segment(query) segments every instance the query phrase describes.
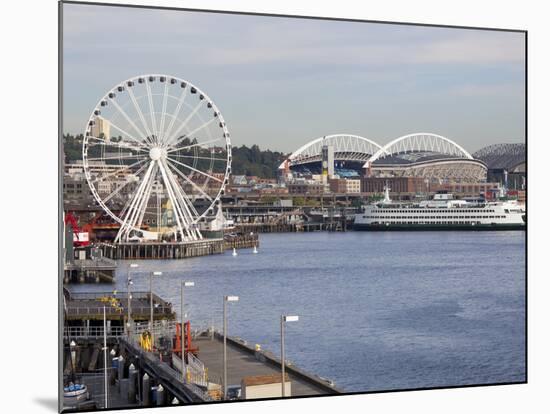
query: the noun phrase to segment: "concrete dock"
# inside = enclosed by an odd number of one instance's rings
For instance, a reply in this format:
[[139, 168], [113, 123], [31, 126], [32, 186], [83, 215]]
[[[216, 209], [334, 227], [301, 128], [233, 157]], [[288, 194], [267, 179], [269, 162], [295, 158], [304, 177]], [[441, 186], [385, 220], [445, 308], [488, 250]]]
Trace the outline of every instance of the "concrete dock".
[[[264, 375], [281, 375], [281, 361], [270, 353], [262, 351], [258, 352], [253, 347], [233, 338], [227, 338], [227, 352], [228, 360], [227, 364], [228, 386], [240, 385], [242, 378], [249, 376]], [[223, 337], [217, 333], [213, 336], [199, 336], [194, 338], [194, 345], [199, 348], [199, 358], [207, 368], [209, 381], [221, 384], [223, 375]], [[292, 396], [324, 395], [342, 393], [343, 391], [324, 380], [287, 363], [286, 370], [292, 384]]]

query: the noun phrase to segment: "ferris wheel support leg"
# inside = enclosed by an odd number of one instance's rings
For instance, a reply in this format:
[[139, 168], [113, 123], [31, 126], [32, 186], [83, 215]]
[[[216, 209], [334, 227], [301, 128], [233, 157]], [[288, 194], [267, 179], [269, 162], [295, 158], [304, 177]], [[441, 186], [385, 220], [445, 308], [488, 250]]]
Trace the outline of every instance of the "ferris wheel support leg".
[[142, 185], [137, 201], [134, 205], [129, 220], [127, 221], [126, 234], [127, 237], [132, 228], [137, 228], [136, 225], [137, 219], [146, 206], [147, 200], [147, 193], [148, 189], [151, 184], [151, 180], [153, 177], [152, 171], [154, 170], [154, 163], [151, 163], [152, 168], [148, 171], [148, 175], [145, 176]]
[[162, 163], [159, 163], [159, 166], [163, 180], [165, 186], [170, 200], [172, 204], [173, 208], [174, 215], [176, 219], [177, 225], [183, 241], [185, 237], [184, 227], [180, 219], [180, 213], [179, 206], [173, 191], [171, 184], [168, 179], [165, 169]]
[[165, 162], [164, 166], [167, 172], [168, 177], [171, 181], [171, 183], [175, 191], [176, 195], [180, 202], [183, 207], [183, 212], [185, 215], [185, 221], [187, 226], [187, 230], [191, 240], [198, 240], [202, 238], [199, 231], [193, 225], [193, 213], [196, 217], [200, 216], [200, 215], [181, 186], [177, 185], [177, 181], [175, 176], [171, 170], [168, 166], [168, 161], [163, 161]]
[[116, 239], [114, 241], [120, 241], [123, 236], [127, 236], [131, 228], [129, 225], [129, 220], [134, 213], [135, 207], [141, 198], [145, 187], [151, 174], [153, 167], [153, 163], [151, 163], [148, 168], [143, 180], [133, 198], [129, 208], [123, 220], [123, 224], [122, 224]]
[[197, 233], [198, 230], [192, 226], [193, 220], [193, 214], [195, 214], [198, 218], [199, 214], [198, 212], [190, 201], [188, 196], [183, 189], [178, 185], [175, 177], [170, 168], [169, 169], [166, 164], [164, 166], [167, 172], [168, 177], [171, 181], [171, 183], [178, 199], [183, 207], [183, 213], [185, 214], [185, 218], [190, 236], [192, 240], [197, 240], [201, 237]]
[[165, 168], [161, 164], [161, 171], [164, 171], [165, 183], [171, 201], [174, 209], [174, 214], [179, 224], [181, 236], [182, 241], [188, 240], [190, 236], [189, 231], [189, 226], [187, 221], [182, 210], [176, 195], [175, 188], [173, 184], [170, 180], [168, 173]]
[[147, 210], [152, 191], [153, 185], [158, 167], [159, 166], [155, 166], [151, 175], [150, 176], [149, 182], [145, 193], [145, 197], [143, 197], [142, 202], [138, 210], [140, 213], [137, 219], [137, 223], [133, 226], [137, 228], [141, 228], [145, 214]]

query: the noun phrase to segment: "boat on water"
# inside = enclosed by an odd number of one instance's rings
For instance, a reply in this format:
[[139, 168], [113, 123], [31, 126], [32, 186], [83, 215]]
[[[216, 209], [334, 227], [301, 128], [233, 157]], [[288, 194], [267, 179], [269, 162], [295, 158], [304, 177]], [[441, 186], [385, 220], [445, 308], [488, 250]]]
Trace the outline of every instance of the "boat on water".
[[90, 398], [87, 386], [83, 384], [73, 383], [71, 382], [69, 385], [64, 387], [64, 404], [69, 405], [75, 404], [79, 402], [88, 400]]
[[454, 199], [453, 194], [443, 191], [436, 193], [432, 199], [409, 203], [399, 202], [394, 202], [390, 199], [389, 188], [385, 187], [384, 199], [380, 201], [364, 206], [363, 211], [355, 215], [353, 230], [383, 231], [402, 230], [400, 231], [416, 230], [524, 230], [526, 226], [526, 214], [524, 205], [519, 203], [515, 200], [495, 201], [489, 201], [482, 198], [476, 199]]

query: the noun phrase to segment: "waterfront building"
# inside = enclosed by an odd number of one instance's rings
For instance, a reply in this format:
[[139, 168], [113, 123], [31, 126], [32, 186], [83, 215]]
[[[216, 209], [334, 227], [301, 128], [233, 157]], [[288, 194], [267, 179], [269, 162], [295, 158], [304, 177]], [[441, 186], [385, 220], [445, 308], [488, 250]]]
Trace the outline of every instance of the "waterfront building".
[[424, 193], [428, 192], [428, 183], [423, 178], [419, 177], [366, 177], [361, 179], [361, 192], [366, 193], [383, 193], [386, 186], [391, 188], [392, 193]]
[[329, 180], [330, 191], [334, 193], [341, 194], [359, 194], [361, 191], [361, 181], [362, 180], [358, 179], [333, 178]]
[[320, 182], [310, 180], [306, 181], [298, 181], [287, 185], [288, 191], [289, 194], [312, 195], [317, 195], [327, 193], [329, 192], [329, 188], [327, 184]]

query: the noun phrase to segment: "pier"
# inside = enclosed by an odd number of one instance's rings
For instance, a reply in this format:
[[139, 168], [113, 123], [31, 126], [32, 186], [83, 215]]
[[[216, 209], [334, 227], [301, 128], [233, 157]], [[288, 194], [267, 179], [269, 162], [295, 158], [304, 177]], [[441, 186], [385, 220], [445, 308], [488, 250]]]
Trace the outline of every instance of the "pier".
[[[281, 374], [281, 360], [269, 351], [257, 350], [255, 346], [251, 346], [245, 341], [239, 338], [227, 337], [228, 375], [228, 386], [236, 385], [240, 386], [243, 379], [252, 376], [274, 375], [280, 378]], [[324, 395], [331, 394], [338, 394], [344, 392], [329, 381], [307, 372], [291, 364], [287, 360], [285, 369], [291, 383], [292, 396]], [[208, 376], [210, 380], [220, 383], [223, 376], [223, 335], [219, 332], [209, 332], [195, 337], [194, 344], [200, 349], [200, 359], [208, 370]]]
[[64, 283], [75, 282], [86, 283], [84, 282], [101, 283], [112, 283], [115, 277], [115, 273], [117, 266], [116, 262], [110, 259], [103, 257], [80, 259], [75, 259], [65, 262], [64, 269]]
[[223, 239], [207, 239], [205, 240], [182, 242], [143, 242], [139, 243], [131, 242], [122, 242], [111, 245], [105, 244], [101, 244], [100, 246], [105, 256], [117, 260], [132, 260], [151, 259], [155, 260], [162, 259], [180, 259], [207, 255], [216, 254], [220, 254], [224, 252], [224, 243]]
[[303, 232], [332, 231], [338, 232], [347, 231], [348, 227], [347, 223], [340, 220], [336, 221], [330, 222], [308, 222], [286, 223], [241, 223], [236, 225], [236, 229], [240, 232], [270, 233]]
[[254, 246], [259, 247], [259, 239], [256, 233], [250, 235], [250, 230], [243, 234], [238, 234], [226, 235], [222, 238], [208, 239], [186, 242], [142, 242], [138, 243], [124, 242], [114, 244], [104, 243], [98, 243], [97, 247], [102, 251], [102, 255], [106, 258], [114, 260], [141, 260], [148, 259], [152, 260], [175, 259], [180, 259], [217, 254], [222, 254], [228, 249], [253, 248]]
[[[132, 292], [131, 302], [133, 323], [126, 326], [128, 293], [70, 293], [65, 290], [64, 301], [65, 321], [63, 335], [64, 352], [63, 363], [64, 383], [73, 382], [87, 385], [92, 399], [81, 401], [77, 404], [66, 401], [67, 410], [77, 410], [85, 408], [111, 408], [157, 406], [210, 402], [223, 399], [223, 334], [213, 329], [200, 329], [192, 331], [186, 324], [185, 332], [185, 366], [183, 371], [181, 355], [182, 331], [170, 303], [153, 294], [153, 325], [149, 323], [151, 305], [149, 292]], [[257, 345], [252, 346], [240, 338], [227, 337], [228, 371], [228, 387], [234, 388], [265, 378], [280, 381], [282, 361], [270, 351], [263, 350]], [[290, 387], [288, 396], [304, 396], [338, 394], [343, 392], [330, 381], [300, 369], [287, 360], [285, 364], [286, 377]], [[104, 393], [106, 375], [108, 379], [107, 404]], [[275, 398], [281, 395], [272, 394], [261, 398]], [[105, 352], [108, 352], [106, 367], [104, 362]], [[144, 342], [144, 338], [151, 338], [150, 343]], [[107, 345], [107, 351], [103, 346], [103, 340]]]
[[[105, 313], [108, 337], [118, 338], [125, 333], [124, 325], [128, 315], [128, 297], [126, 292], [74, 293], [64, 289], [64, 313], [65, 317], [64, 336], [65, 340], [69, 341], [73, 339], [92, 340], [103, 338], [103, 328], [104, 308]], [[149, 292], [132, 292], [130, 304], [132, 320], [137, 323], [149, 321], [151, 309], [151, 297]], [[153, 293], [153, 317], [154, 321], [163, 320], [169, 321], [175, 319], [175, 313], [171, 304]]]

